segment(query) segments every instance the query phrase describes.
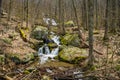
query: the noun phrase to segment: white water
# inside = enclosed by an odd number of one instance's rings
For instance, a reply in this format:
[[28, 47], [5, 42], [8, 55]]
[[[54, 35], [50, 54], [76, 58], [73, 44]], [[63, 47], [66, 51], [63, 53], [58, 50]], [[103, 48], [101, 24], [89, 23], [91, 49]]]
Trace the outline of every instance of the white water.
[[53, 19], [47, 18], [43, 18], [43, 20], [48, 26], [50, 23], [54, 26], [57, 26], [57, 24], [55, 20]]
[[58, 55], [59, 49], [60, 40], [59, 42], [59, 36], [57, 36], [53, 34], [51, 35], [53, 35], [52, 39], [54, 42], [55, 43], [59, 46], [58, 47], [51, 50], [53, 51], [50, 51], [49, 47], [46, 45], [48, 44], [45, 44], [41, 47], [40, 47], [38, 51], [38, 55], [40, 56], [40, 63], [43, 64], [49, 59], [54, 60], [54, 57]]

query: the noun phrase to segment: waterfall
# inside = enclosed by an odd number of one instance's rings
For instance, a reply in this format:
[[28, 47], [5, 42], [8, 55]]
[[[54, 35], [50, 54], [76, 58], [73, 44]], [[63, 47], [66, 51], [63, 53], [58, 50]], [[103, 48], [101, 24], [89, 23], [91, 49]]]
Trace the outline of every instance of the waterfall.
[[59, 38], [60, 37], [56, 35], [52, 32], [53, 37], [51, 38], [54, 42], [55, 43], [59, 46], [58, 47], [53, 49], [52, 48], [51, 52], [47, 44], [45, 44], [41, 47], [40, 47], [38, 51], [38, 55], [40, 56], [40, 63], [43, 64], [49, 59], [54, 60], [54, 57], [58, 55], [60, 43]]

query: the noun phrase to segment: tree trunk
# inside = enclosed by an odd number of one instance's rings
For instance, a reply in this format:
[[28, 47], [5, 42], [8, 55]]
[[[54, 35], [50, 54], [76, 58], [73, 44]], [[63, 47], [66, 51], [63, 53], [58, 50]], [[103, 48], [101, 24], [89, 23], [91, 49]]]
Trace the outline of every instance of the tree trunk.
[[97, 0], [95, 0], [95, 5], [96, 3], [95, 7], [96, 5], [96, 29], [98, 29], [98, 4]]
[[29, 27], [28, 23], [29, 25], [29, 4], [28, 0], [27, 0], [26, 5], [26, 25], [27, 29]]
[[108, 8], [109, 0], [106, 0], [106, 6], [105, 19], [105, 31], [103, 40], [108, 40]]
[[36, 6], [35, 7], [33, 20], [33, 24], [32, 24], [34, 29], [35, 25], [34, 27], [35, 23], [35, 22], [38, 17], [39, 13], [39, 9], [41, 1], [42, 0], [39, 0]]
[[93, 29], [94, 23], [93, 22], [94, 18], [93, 13], [94, 15], [94, 0], [88, 0], [88, 19], [89, 33], [89, 59], [88, 63], [89, 67], [93, 66], [94, 62], [93, 48]]
[[9, 22], [11, 18], [11, 14], [12, 6], [12, 0], [9, 0], [9, 5], [8, 16], [8, 20]]
[[75, 16], [76, 20], [75, 18], [78, 28], [78, 34], [80, 39], [84, 41], [85, 39], [82, 32], [81, 31], [80, 26], [78, 21], [78, 17], [76, 8], [74, 0], [72, 0], [74, 12], [75, 14]]
[[60, 34], [63, 34], [64, 36], [65, 32], [64, 21], [64, 13], [63, 4], [63, 0], [59, 0], [59, 24]]
[[1, 19], [2, 9], [2, 0], [0, 0], [0, 17]]

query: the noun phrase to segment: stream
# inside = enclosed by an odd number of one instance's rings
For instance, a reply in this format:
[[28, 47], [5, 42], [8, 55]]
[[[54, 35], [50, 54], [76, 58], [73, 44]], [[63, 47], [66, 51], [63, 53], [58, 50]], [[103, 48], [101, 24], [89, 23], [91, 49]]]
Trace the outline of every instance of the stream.
[[50, 39], [54, 41], [53, 42], [57, 44], [58, 47], [53, 49], [52, 48], [51, 52], [47, 44], [46, 43], [41, 47], [40, 47], [38, 51], [38, 55], [40, 56], [40, 64], [44, 64], [48, 59], [54, 60], [54, 56], [55, 57], [58, 55], [60, 43], [59, 36], [56, 35], [52, 32], [51, 32], [53, 37]]
[[[45, 65], [45, 62], [47, 65], [60, 65], [61, 63], [59, 62], [52, 63], [51, 61], [50, 64], [48, 64], [49, 62], [46, 62], [50, 60], [48, 59], [54, 60], [54, 56], [55, 58], [57, 56], [59, 52], [60, 40], [59, 39], [60, 37], [55, 34], [56, 33], [51, 32], [51, 36], [52, 36], [51, 40], [58, 45], [57, 46], [57, 47], [52, 49], [51, 51], [50, 48], [49, 48], [47, 43], [46, 43], [41, 47], [39, 48], [38, 53], [38, 54], [40, 58], [40, 62], [39, 60], [40, 64]], [[77, 70], [78, 71], [74, 70], [71, 72], [70, 71], [71, 74], [70, 75], [74, 75], [74, 79], [82, 80], [84, 80], [79, 78], [82, 77], [83, 77], [83, 73], [81, 71]], [[48, 68], [47, 67], [46, 72], [49, 73], [49, 72], [53, 74], [55, 72], [53, 71]], [[57, 77], [60, 79], [53, 79], [56, 80], [61, 80], [62, 78], [63, 77], [59, 78], [59, 76]], [[64, 67], [60, 67], [60, 66], [58, 68], [59, 70], [59, 68], [64, 69]], [[69, 70], [68, 73], [66, 76], [68, 76], [69, 75]], [[66, 65], [67, 64], [63, 64], [62, 66]], [[63, 78], [64, 80], [64, 77]]]

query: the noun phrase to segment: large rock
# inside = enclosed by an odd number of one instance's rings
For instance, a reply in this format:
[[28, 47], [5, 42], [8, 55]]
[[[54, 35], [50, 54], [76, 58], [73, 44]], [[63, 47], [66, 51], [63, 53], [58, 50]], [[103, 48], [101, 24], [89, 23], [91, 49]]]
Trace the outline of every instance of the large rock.
[[78, 63], [83, 60], [87, 58], [88, 57], [88, 53], [86, 49], [82, 49], [75, 47], [70, 46], [68, 47], [63, 47], [65, 48], [61, 50], [58, 56], [60, 59], [60, 60], [72, 63]]
[[80, 40], [77, 34], [67, 34], [61, 38], [61, 43], [64, 45], [69, 45], [77, 47], [80, 47]]
[[[34, 54], [37, 52], [31, 48], [28, 43], [24, 42], [20, 37], [18, 39], [14, 40], [10, 41], [12, 40], [9, 41], [9, 38], [5, 38], [0, 40], [0, 46], [3, 46], [1, 47], [0, 48], [0, 54], [4, 55], [3, 54], [7, 55], [6, 56], [5, 58], [7, 59], [11, 59], [13, 62], [18, 63], [26, 63], [34, 59]], [[3, 61], [4, 59], [3, 60], [4, 56], [1, 56], [0, 61]]]
[[39, 40], [43, 38], [47, 35], [48, 35], [48, 31], [46, 27], [41, 26], [37, 26], [33, 31], [31, 35], [32, 37], [38, 40]]
[[14, 62], [18, 64], [22, 63], [26, 63], [34, 59], [34, 54], [32, 53], [27, 53], [24, 55], [13, 53], [9, 54], [8, 53], [7, 58], [8, 58], [12, 60]]

